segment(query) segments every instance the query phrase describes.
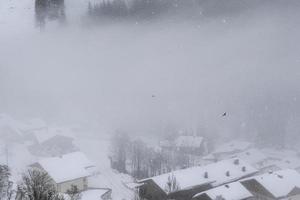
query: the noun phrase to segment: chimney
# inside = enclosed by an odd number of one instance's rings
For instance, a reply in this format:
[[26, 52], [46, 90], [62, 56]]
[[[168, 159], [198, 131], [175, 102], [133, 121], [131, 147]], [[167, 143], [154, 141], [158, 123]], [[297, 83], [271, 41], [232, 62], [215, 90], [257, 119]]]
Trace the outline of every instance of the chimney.
[[246, 172], [246, 167], [244, 165], [242, 168], [243, 173], [244, 172]]
[[235, 165], [239, 165], [239, 159], [235, 159], [234, 162]]
[[228, 170], [226, 173], [226, 176], [230, 177], [228, 176], [230, 176], [230, 172]]
[[204, 174], [204, 178], [208, 178], [208, 172], [205, 172]]

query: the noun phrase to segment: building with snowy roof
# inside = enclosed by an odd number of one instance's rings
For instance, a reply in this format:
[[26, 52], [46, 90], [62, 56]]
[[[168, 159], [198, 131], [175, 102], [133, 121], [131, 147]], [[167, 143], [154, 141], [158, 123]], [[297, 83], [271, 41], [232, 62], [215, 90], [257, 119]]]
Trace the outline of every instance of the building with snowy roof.
[[256, 198], [257, 199], [282, 199], [291, 198], [296, 196], [300, 197], [300, 175], [297, 171], [290, 169], [287, 169], [278, 171], [274, 172], [271, 172], [261, 175], [256, 176], [240, 181]]
[[244, 151], [237, 153], [233, 154], [228, 158], [238, 158], [243, 160], [250, 164], [254, 167], [260, 171], [260, 173], [264, 173], [270, 171], [276, 171], [281, 169], [273, 162], [269, 162], [270, 157], [260, 150], [256, 148], [251, 148]]
[[244, 200], [251, 199], [254, 197], [251, 192], [248, 191], [239, 181], [223, 185], [206, 191], [196, 194], [193, 198], [193, 200], [214, 200], [218, 199], [227, 200]]
[[74, 152], [57, 157], [53, 157], [42, 159], [30, 166], [36, 168], [43, 170], [48, 173], [56, 187], [58, 191], [64, 193], [74, 185], [80, 190], [86, 190], [88, 187], [88, 178], [90, 174], [88, 170], [95, 166], [83, 153], [79, 152]]
[[[207, 165], [194, 167], [175, 171], [157, 176], [137, 181], [142, 185], [138, 185], [140, 197], [144, 198], [149, 200], [164, 199], [170, 198], [179, 200], [184, 199], [190, 199], [196, 194], [203, 191], [228, 183], [247, 177], [254, 175], [257, 171], [256, 169], [247, 163], [240, 159], [229, 159]], [[174, 183], [176, 183], [176, 187], [174, 187]]]

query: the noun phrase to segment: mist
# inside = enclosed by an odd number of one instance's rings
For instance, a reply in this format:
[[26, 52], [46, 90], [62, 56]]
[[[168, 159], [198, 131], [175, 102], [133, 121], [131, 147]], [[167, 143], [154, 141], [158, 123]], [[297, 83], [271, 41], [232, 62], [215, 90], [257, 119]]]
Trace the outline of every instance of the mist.
[[[187, 129], [220, 137], [245, 137], [252, 139], [258, 134], [263, 135], [264, 140], [276, 140], [276, 134], [296, 134], [299, 130], [300, 68], [299, 44], [300, 26], [299, 5], [298, 1], [289, 1], [261, 4], [257, 3], [247, 9], [232, 10], [214, 13], [213, 11], [203, 16], [189, 13], [188, 9], [178, 12], [167, 12], [149, 20], [124, 20], [100, 21], [87, 19], [86, 15], [87, 3], [77, 4], [66, 1], [66, 25], [59, 25], [51, 21], [43, 32], [34, 27], [34, 14], [32, 6], [24, 20], [11, 13], [14, 24], [9, 26], [5, 23], [0, 24], [0, 111], [21, 119], [41, 118], [50, 123], [65, 124], [80, 124], [87, 127], [92, 127], [100, 134], [121, 129], [131, 134], [151, 136], [161, 136], [171, 127], [177, 130]], [[220, 117], [225, 111], [229, 116], [225, 119]]]

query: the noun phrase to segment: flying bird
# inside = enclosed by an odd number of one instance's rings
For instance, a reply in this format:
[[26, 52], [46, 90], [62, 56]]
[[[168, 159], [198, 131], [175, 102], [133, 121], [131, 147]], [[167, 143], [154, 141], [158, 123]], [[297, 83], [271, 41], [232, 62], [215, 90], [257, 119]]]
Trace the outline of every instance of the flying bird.
[[222, 118], [223, 117], [227, 116], [227, 112], [225, 112], [222, 114]]

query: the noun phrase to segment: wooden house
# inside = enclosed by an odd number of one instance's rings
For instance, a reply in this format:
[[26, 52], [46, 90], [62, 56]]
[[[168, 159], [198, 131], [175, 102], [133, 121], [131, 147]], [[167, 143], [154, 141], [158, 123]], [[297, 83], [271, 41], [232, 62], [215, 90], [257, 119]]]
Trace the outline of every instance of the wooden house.
[[153, 200], [174, 199], [179, 200], [183, 200], [190, 199], [196, 194], [214, 187], [235, 181], [252, 175], [258, 172], [257, 170], [247, 163], [239, 159], [228, 159], [211, 164], [202, 166], [193, 167], [175, 171], [157, 176], [145, 179], [138, 181], [140, 185], [138, 186], [139, 196], [144, 199]]
[[238, 181], [231, 183], [227, 184], [208, 190], [195, 195], [193, 198], [193, 200], [217, 200], [215, 199], [224, 200], [249, 200], [254, 198], [253, 194], [246, 189], [239, 181]]
[[286, 169], [278, 171], [274, 172], [271, 172], [264, 174], [256, 176], [240, 181], [242, 185], [250, 191], [256, 199], [274, 200], [285, 199], [295, 197], [300, 195], [300, 175], [297, 171], [290, 169]]
[[53, 181], [54, 186], [55, 185], [58, 192], [65, 193], [70, 189], [73, 184], [81, 191], [88, 189], [88, 178], [90, 175], [88, 169], [94, 166], [92, 162], [89, 161], [83, 153], [79, 152], [75, 152], [73, 153], [67, 154], [57, 157], [52, 157], [43, 159], [31, 165], [31, 167], [37, 168], [46, 172], [47, 172]]

